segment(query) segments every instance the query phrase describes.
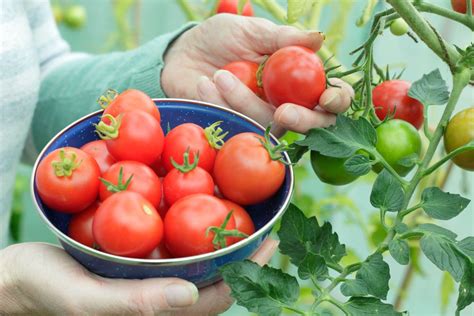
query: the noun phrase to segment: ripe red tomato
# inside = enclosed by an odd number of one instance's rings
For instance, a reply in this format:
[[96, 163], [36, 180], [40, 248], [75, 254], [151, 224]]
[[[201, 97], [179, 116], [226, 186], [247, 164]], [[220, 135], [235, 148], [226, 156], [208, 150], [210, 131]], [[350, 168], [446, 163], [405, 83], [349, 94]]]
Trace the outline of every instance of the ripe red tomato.
[[115, 158], [108, 152], [105, 140], [97, 140], [88, 143], [79, 148], [94, 158], [98, 164], [99, 167], [102, 174], [107, 171], [110, 167], [112, 165], [116, 162]]
[[[216, 247], [213, 243], [215, 233], [211, 231], [207, 232], [209, 227], [220, 227], [224, 222], [229, 212], [223, 202], [217, 198], [206, 194], [194, 194], [186, 197], [178, 201], [169, 208], [164, 220], [164, 239], [167, 248], [174, 257], [183, 257], [197, 255], [214, 251]], [[229, 230], [235, 229], [235, 221], [232, 215], [224, 229]], [[226, 237], [225, 240], [227, 246], [232, 243], [232, 237]]]
[[165, 177], [163, 183], [164, 198], [165, 198], [167, 205], [171, 206], [180, 199], [186, 196], [199, 193], [213, 195], [214, 191], [214, 182], [211, 175], [205, 170], [197, 166], [199, 159], [198, 155], [196, 156], [193, 164], [189, 164], [189, 152], [185, 152], [183, 165], [174, 164], [175, 168], [168, 173]]
[[103, 202], [97, 210], [93, 222], [93, 235], [95, 240], [103, 251], [116, 255], [130, 257], [143, 257], [149, 254], [153, 249], [157, 247], [161, 240], [163, 235], [163, 225], [161, 217], [150, 203], [138, 193], [127, 191], [123, 191], [115, 194]]
[[96, 161], [91, 156], [79, 149], [71, 147], [65, 147], [56, 150], [47, 155], [39, 164], [36, 173], [36, 184], [39, 196], [43, 202], [50, 208], [62, 213], [75, 213], [83, 210], [93, 203], [97, 198], [99, 186], [100, 169]]
[[270, 103], [277, 107], [285, 103], [292, 103], [312, 109], [319, 103], [320, 97], [326, 88], [326, 78], [323, 63], [313, 51], [307, 48], [298, 46], [289, 46], [280, 49], [271, 55], [266, 62], [264, 66], [262, 77], [263, 88], [267, 99]]
[[145, 255], [145, 259], [165, 259], [172, 258], [171, 254], [169, 252], [165, 246], [164, 243], [160, 243], [160, 245], [156, 248], [149, 254], [146, 257]]
[[408, 122], [418, 129], [422, 126], [424, 118], [423, 111], [423, 106], [419, 101], [408, 96], [408, 90], [410, 89], [411, 83], [403, 80], [388, 80], [390, 81], [385, 81], [375, 87], [372, 92], [372, 99], [375, 111], [379, 119], [384, 120], [387, 115], [395, 112], [394, 117], [396, 119], [400, 119]]
[[257, 79], [257, 73], [259, 66], [258, 64], [253, 62], [247, 61], [236, 61], [228, 64], [221, 68], [224, 70], [226, 70], [232, 73], [254, 93], [259, 97], [263, 97], [264, 93], [262, 88], [258, 86]]
[[[245, 209], [233, 202], [228, 200], [222, 199], [221, 201], [226, 205], [228, 211], [232, 211], [232, 215], [236, 223], [236, 229], [241, 232], [249, 236], [255, 232], [255, 227], [252, 219]], [[234, 237], [235, 243], [245, 238], [243, 237]]]
[[160, 177], [164, 177], [167, 173], [166, 169], [165, 169], [161, 160], [161, 157], [159, 157], [156, 161], [152, 163], [150, 167], [151, 167], [156, 174]]
[[[161, 119], [159, 110], [151, 98], [146, 94], [140, 90], [130, 89], [118, 94], [115, 90], [109, 89], [100, 97], [98, 101], [103, 108], [105, 108], [103, 115], [109, 114], [115, 117], [122, 113], [133, 111], [144, 111], [151, 115], [159, 122]], [[108, 124], [108, 120], [104, 121]]]
[[276, 158], [273, 160], [268, 150], [264, 147], [260, 141], [264, 141], [268, 144], [269, 140], [262, 137], [254, 133], [242, 133], [234, 136], [227, 141], [218, 153], [216, 159], [213, 172], [214, 180], [218, 186], [220, 191], [224, 197], [241, 205], [247, 205], [259, 203], [276, 193], [282, 184], [285, 176], [285, 165]]
[[[220, 0], [220, 1], [217, 7], [217, 13], [223, 13], [238, 14], [238, 1], [240, 0]], [[242, 14], [244, 16], [253, 16], [254, 14], [252, 6], [249, 0], [243, 7]]]
[[73, 239], [77, 241], [86, 246], [93, 248], [95, 242], [93, 237], [92, 228], [93, 219], [96, 211], [100, 204], [99, 202], [96, 202], [80, 213], [76, 213], [71, 219], [69, 223], [68, 230], [68, 235]]
[[[474, 140], [474, 106], [461, 111], [452, 117], [445, 130], [444, 137], [444, 142], [445, 148], [448, 153]], [[474, 150], [469, 150], [457, 155], [452, 159], [455, 164], [461, 168], [468, 170], [474, 171]]]
[[158, 159], [162, 153], [164, 141], [164, 135], [160, 125], [152, 116], [142, 111], [126, 112], [121, 114], [120, 119], [113, 118], [112, 116], [105, 116], [113, 122], [109, 125], [102, 121], [97, 125], [96, 129], [100, 136], [106, 140], [107, 148], [114, 158], [118, 160], [131, 160], [141, 162], [145, 164], [150, 165]]
[[190, 157], [190, 163], [194, 162], [195, 155], [199, 152], [199, 161], [198, 166], [209, 172], [212, 171], [217, 150], [224, 141], [221, 141], [222, 135], [218, 135], [223, 131], [218, 127], [218, 121], [205, 129], [193, 123], [186, 123], [173, 128], [165, 137], [163, 152], [161, 159], [163, 165], [168, 172], [174, 168], [171, 162], [171, 157], [177, 164], [183, 164], [183, 154], [189, 149]]
[[[156, 208], [159, 207], [162, 197], [162, 191], [160, 179], [153, 171], [153, 170], [144, 164], [134, 161], [120, 161], [111, 166], [103, 175], [99, 190], [100, 200], [104, 201], [116, 192], [125, 191], [135, 192], [140, 194]], [[129, 185], [126, 184], [130, 178]], [[104, 184], [105, 181], [108, 185]]]
[[[466, 0], [451, 0], [452, 7], [454, 11], [456, 11], [460, 13], [464, 13], [464, 15], [467, 11], [467, 7]], [[471, 0], [472, 6], [470, 7], [474, 9], [474, 0]]]

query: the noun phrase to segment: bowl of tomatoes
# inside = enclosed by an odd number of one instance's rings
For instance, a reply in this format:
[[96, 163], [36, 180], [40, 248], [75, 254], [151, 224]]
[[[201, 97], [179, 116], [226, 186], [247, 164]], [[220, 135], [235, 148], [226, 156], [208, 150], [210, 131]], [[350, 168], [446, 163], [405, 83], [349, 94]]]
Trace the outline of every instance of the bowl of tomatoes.
[[[266, 129], [251, 119], [230, 109], [204, 102], [176, 99], [150, 99], [142, 93], [128, 90], [120, 95], [102, 97], [105, 109], [87, 115], [66, 127], [47, 144], [38, 157], [34, 167], [31, 185], [34, 202], [41, 217], [68, 253], [91, 272], [109, 278], [141, 279], [156, 277], [180, 277], [203, 287], [220, 280], [219, 267], [227, 263], [248, 258], [256, 251], [288, 206], [292, 195], [294, 178], [289, 157], [284, 151], [285, 147]], [[138, 104], [120, 102], [124, 95], [138, 93], [140, 97], [132, 99]]]

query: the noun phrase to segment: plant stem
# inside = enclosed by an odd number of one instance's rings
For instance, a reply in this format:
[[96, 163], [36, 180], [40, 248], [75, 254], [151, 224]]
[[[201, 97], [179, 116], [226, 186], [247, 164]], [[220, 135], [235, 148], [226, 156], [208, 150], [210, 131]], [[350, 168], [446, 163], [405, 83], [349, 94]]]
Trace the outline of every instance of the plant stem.
[[327, 298], [322, 301], [330, 303], [335, 306], [339, 309], [345, 314], [343, 315], [349, 315], [347, 311], [341, 303], [336, 300], [332, 298]]
[[414, 211], [415, 211], [420, 208], [421, 204], [421, 203], [416, 205], [412, 207], [411, 207], [406, 210], [401, 212], [401, 216], [403, 217], [413, 212]]
[[199, 15], [195, 13], [195, 11], [187, 0], [177, 0], [178, 5], [179, 5], [186, 16], [187, 20], [190, 21], [198, 21], [203, 19], [199, 16]]
[[448, 9], [426, 2], [421, 2], [414, 5], [419, 10], [424, 12], [431, 13], [448, 18], [449, 19], [456, 21], [466, 26], [474, 31], [474, 19], [470, 16], [466, 14], [462, 14], [457, 12], [453, 10]]
[[430, 174], [434, 171], [436, 170], [447, 161], [454, 157], [455, 156], [462, 153], [463, 152], [471, 150], [474, 150], [474, 142], [471, 142], [452, 151], [430, 167], [425, 170], [422, 176], [426, 176]]
[[324, 5], [326, 5], [326, 0], [319, 0], [314, 3], [311, 13], [307, 22], [306, 25], [308, 29], [318, 29], [319, 27], [319, 22], [321, 14], [322, 8], [323, 10]]

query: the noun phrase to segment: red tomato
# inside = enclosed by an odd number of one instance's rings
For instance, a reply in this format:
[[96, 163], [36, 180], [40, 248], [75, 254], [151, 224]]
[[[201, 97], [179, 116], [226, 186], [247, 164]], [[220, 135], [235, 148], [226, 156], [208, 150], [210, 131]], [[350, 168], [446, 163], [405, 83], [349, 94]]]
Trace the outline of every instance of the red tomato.
[[[238, 14], [238, 1], [240, 0], [220, 0], [220, 1], [217, 8], [217, 13], [223, 13]], [[252, 6], [249, 0], [243, 7], [242, 14], [244, 16], [253, 16], [254, 14]]]
[[160, 243], [160, 245], [156, 248], [149, 254], [146, 257], [145, 255], [145, 259], [165, 259], [172, 258], [171, 254], [169, 252], [165, 246], [164, 243]]
[[388, 80], [390, 81], [385, 81], [375, 87], [372, 92], [372, 99], [375, 111], [379, 119], [384, 120], [387, 115], [394, 112], [394, 118], [403, 120], [411, 124], [418, 129], [422, 126], [424, 118], [423, 111], [423, 106], [419, 101], [408, 96], [408, 90], [410, 89], [411, 83], [403, 80]]
[[255, 133], [242, 133], [234, 136], [227, 141], [218, 153], [216, 159], [213, 172], [214, 180], [218, 186], [220, 191], [224, 197], [241, 205], [246, 205], [255, 204], [261, 202], [275, 194], [282, 184], [285, 176], [285, 165], [276, 158], [273, 160], [268, 151], [259, 141], [270, 142]]
[[93, 203], [97, 199], [99, 184], [100, 169], [94, 158], [79, 149], [71, 147], [65, 147], [56, 150], [47, 155], [39, 164], [36, 173], [36, 184], [38, 193], [42, 201], [50, 208], [63, 213], [75, 213], [83, 210]]
[[[252, 235], [255, 231], [255, 227], [251, 217], [244, 208], [233, 202], [228, 200], [222, 199], [221, 201], [226, 205], [228, 211], [232, 211], [232, 215], [236, 223], [236, 229], [241, 232], [248, 235], [248, 236]], [[235, 237], [235, 242], [237, 242], [245, 238], [241, 237]]]
[[258, 86], [257, 79], [257, 73], [259, 66], [258, 64], [253, 62], [247, 61], [236, 61], [228, 64], [221, 68], [224, 70], [226, 70], [232, 73], [254, 93], [260, 97], [264, 97], [263, 89]]
[[[159, 110], [151, 98], [143, 92], [138, 90], [132, 89], [127, 90], [119, 94], [115, 91], [109, 88], [104, 95], [99, 98], [98, 103], [105, 109], [103, 114], [109, 114], [115, 117], [122, 113], [133, 111], [144, 111], [151, 115], [159, 122], [161, 119]], [[105, 120], [108, 125], [109, 121]]]
[[74, 215], [71, 219], [69, 223], [68, 230], [68, 235], [73, 239], [77, 241], [86, 246], [93, 248], [95, 243], [93, 236], [92, 230], [92, 226], [94, 215], [96, 211], [100, 204], [99, 202], [95, 202], [85, 210], [81, 212]]
[[152, 163], [150, 167], [151, 167], [156, 174], [160, 177], [164, 177], [167, 173], [166, 169], [165, 169], [161, 160], [161, 157], [159, 157], [156, 161]]
[[140, 194], [133, 192], [125, 191], [116, 193], [102, 203], [96, 212], [93, 222], [93, 235], [95, 240], [103, 251], [116, 255], [130, 257], [143, 257], [149, 254], [153, 249], [157, 247], [161, 240], [163, 235], [163, 225], [161, 217], [153, 206], [144, 198]]
[[289, 46], [280, 49], [271, 55], [267, 60], [264, 66], [262, 77], [263, 88], [267, 99], [270, 103], [277, 107], [285, 103], [292, 103], [312, 109], [319, 103], [320, 97], [326, 88], [326, 78], [323, 64], [319, 58], [313, 51], [307, 48], [298, 46]]
[[[217, 247], [212, 243], [215, 233], [211, 231], [207, 234], [206, 233], [209, 227], [220, 227], [224, 222], [229, 212], [224, 204], [217, 198], [210, 195], [202, 194], [194, 194], [186, 197], [176, 202], [168, 211], [164, 220], [164, 235], [166, 247], [174, 257], [183, 257], [197, 255], [214, 251]], [[230, 230], [235, 229], [235, 219], [231, 216], [225, 227], [226, 230]], [[232, 237], [226, 237], [226, 245], [232, 244]]]
[[190, 163], [193, 163], [195, 155], [199, 152], [199, 161], [198, 166], [209, 172], [212, 171], [217, 150], [223, 142], [219, 139], [223, 136], [218, 134], [223, 131], [218, 127], [218, 122], [217, 122], [205, 129], [193, 123], [186, 123], [173, 128], [165, 137], [162, 159], [162, 163], [168, 172], [174, 168], [171, 162], [171, 157], [177, 164], [183, 164], [183, 154], [189, 149], [190, 154], [191, 156]]
[[[460, 13], [464, 13], [464, 15], [467, 11], [467, 7], [466, 0], [451, 0], [452, 7], [454, 11], [456, 11]], [[474, 0], [471, 0], [472, 6], [470, 7], [474, 9]]]
[[118, 160], [134, 160], [149, 165], [156, 161], [161, 154], [163, 149], [164, 139], [164, 135], [160, 125], [152, 116], [142, 111], [133, 111], [121, 114], [120, 119], [115, 119], [111, 116], [105, 116], [110, 119], [113, 119], [110, 125], [100, 122], [96, 128], [101, 138], [105, 139], [107, 148], [114, 158]]
[[[153, 171], [153, 170], [144, 164], [134, 161], [120, 161], [112, 166], [103, 174], [101, 183], [99, 189], [100, 200], [103, 201], [110, 197], [114, 193], [127, 190], [128, 191], [139, 193], [156, 208], [158, 208], [160, 204], [162, 196], [162, 191], [160, 179]], [[120, 173], [122, 168], [122, 176]], [[104, 179], [107, 184], [104, 184]], [[130, 178], [128, 186], [127, 183]]]
[[88, 143], [79, 148], [94, 158], [98, 164], [100, 169], [101, 173], [102, 174], [109, 169], [111, 165], [113, 165], [116, 161], [114, 157], [108, 152], [105, 140], [97, 140]]
[[184, 153], [184, 165], [174, 164], [175, 169], [171, 170], [165, 177], [163, 183], [164, 198], [165, 198], [167, 205], [171, 206], [180, 199], [186, 196], [199, 193], [213, 195], [214, 191], [214, 182], [211, 175], [205, 170], [197, 166], [199, 159], [198, 155], [195, 156], [194, 164], [189, 164], [189, 153], [188, 151]]

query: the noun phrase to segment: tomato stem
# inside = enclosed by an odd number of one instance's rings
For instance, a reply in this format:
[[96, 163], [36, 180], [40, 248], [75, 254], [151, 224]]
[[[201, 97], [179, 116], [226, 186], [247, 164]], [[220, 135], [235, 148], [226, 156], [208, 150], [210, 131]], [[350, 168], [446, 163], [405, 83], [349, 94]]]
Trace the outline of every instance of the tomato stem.
[[257, 85], [259, 88], [263, 88], [263, 80], [262, 82], [263, 70], [265, 65], [269, 57], [268, 55], [265, 55], [262, 62], [259, 65], [256, 73]]
[[224, 142], [224, 138], [228, 135], [228, 132], [223, 133], [223, 129], [218, 126], [224, 121], [216, 121], [216, 122], [212, 124], [208, 127], [204, 129], [204, 132], [207, 139], [211, 147], [216, 148], [214, 149], [219, 149], [223, 146]]
[[215, 249], [221, 249], [226, 247], [226, 237], [240, 237], [244, 238], [249, 236], [248, 235], [239, 231], [238, 229], [227, 230], [226, 227], [232, 215], [233, 211], [232, 209], [226, 216], [221, 226], [217, 227], [218, 226], [211, 226], [207, 228], [206, 233], [206, 238], [211, 231], [215, 234], [212, 241]]
[[288, 149], [288, 144], [285, 140], [281, 141], [281, 143], [277, 145], [273, 145], [269, 135], [270, 135], [271, 125], [271, 124], [266, 127], [263, 141], [261, 138], [258, 138], [259, 142], [262, 144], [269, 154], [270, 158], [273, 160], [277, 160], [285, 164], [287, 164], [287, 163], [284, 159], [282, 152]]
[[[118, 138], [119, 134], [119, 130], [121, 123], [122, 114], [118, 115], [117, 118], [116, 118], [109, 114], [105, 114], [104, 116], [103, 114], [101, 121], [97, 124], [95, 124], [96, 129], [96, 133], [98, 134], [101, 139], [106, 140], [114, 139]], [[102, 119], [106, 118], [110, 120], [110, 124], [105, 123]]]
[[120, 167], [117, 184], [116, 185], [113, 183], [103, 178], [99, 178], [99, 179], [106, 187], [108, 191], [115, 193], [127, 190], [128, 186], [129, 186], [134, 175], [133, 174], [127, 179], [125, 183], [123, 181], [123, 167]]
[[183, 173], [187, 173], [193, 170], [197, 167], [199, 160], [199, 150], [194, 156], [194, 160], [192, 164], [190, 163], [189, 158], [189, 150], [190, 152], [189, 146], [185, 152], [184, 151], [183, 158], [183, 164], [181, 165], [174, 160], [172, 156], [170, 159], [172, 165], [178, 170]]
[[53, 161], [51, 164], [54, 170], [55, 175], [58, 177], [70, 177], [75, 169], [79, 167], [82, 161], [76, 161], [77, 157], [76, 153], [72, 151], [66, 153], [62, 148], [59, 152], [59, 161]]
[[100, 106], [101, 108], [105, 110], [110, 104], [119, 94], [116, 90], [109, 88], [103, 94], [98, 97], [97, 102]]

